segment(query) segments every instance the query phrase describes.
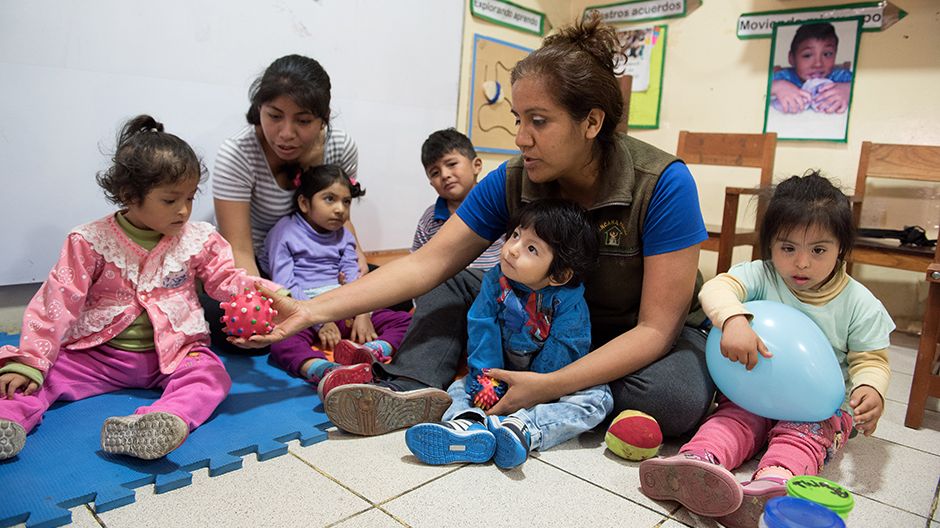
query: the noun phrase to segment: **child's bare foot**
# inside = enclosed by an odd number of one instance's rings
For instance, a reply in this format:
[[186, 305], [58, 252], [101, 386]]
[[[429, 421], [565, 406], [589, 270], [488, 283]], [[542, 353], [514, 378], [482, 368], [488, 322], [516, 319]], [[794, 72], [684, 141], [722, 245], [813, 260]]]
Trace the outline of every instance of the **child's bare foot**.
[[0, 419], [0, 461], [14, 457], [21, 451], [25, 444], [26, 436], [26, 432], [24, 428], [16, 422]]
[[188, 435], [188, 425], [176, 415], [164, 412], [153, 412], [151, 413], [108, 418], [104, 423], [101, 434], [101, 444], [104, 451], [109, 453], [124, 454], [146, 460], [150, 460], [163, 457], [181, 445]]

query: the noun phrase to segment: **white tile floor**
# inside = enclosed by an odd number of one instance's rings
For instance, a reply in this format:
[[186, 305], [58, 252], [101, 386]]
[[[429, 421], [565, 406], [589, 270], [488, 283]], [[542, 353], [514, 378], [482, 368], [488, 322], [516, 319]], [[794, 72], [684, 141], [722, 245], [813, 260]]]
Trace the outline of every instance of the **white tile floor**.
[[[531, 526], [536, 519], [538, 526], [715, 527], [714, 521], [692, 515], [677, 504], [646, 499], [638, 490], [637, 464], [620, 460], [605, 450], [601, 433], [590, 434], [534, 456], [519, 469], [503, 472], [492, 465], [431, 467], [420, 464], [405, 447], [402, 431], [378, 437], [360, 438], [332, 430], [326, 441], [305, 448], [293, 442], [287, 455], [262, 462], [246, 456], [242, 469], [211, 478], [204, 469], [195, 472], [192, 485], [157, 495], [149, 485], [137, 490], [135, 504], [97, 514], [91, 504], [72, 508], [73, 524], [80, 527], [164, 527], [168, 526], [283, 527], [339, 526], [344, 527]], [[895, 335], [890, 356], [894, 375], [885, 414], [873, 438], [854, 438], [843, 453], [822, 474], [854, 491], [857, 505], [848, 520], [849, 527], [915, 527], [940, 528], [940, 513], [937, 506], [940, 474], [940, 404], [932, 399], [922, 429], [914, 430], [903, 427], [916, 343], [910, 336]], [[753, 461], [737, 472], [744, 479], [757, 464]], [[663, 454], [674, 454], [679, 443], [666, 444]]]

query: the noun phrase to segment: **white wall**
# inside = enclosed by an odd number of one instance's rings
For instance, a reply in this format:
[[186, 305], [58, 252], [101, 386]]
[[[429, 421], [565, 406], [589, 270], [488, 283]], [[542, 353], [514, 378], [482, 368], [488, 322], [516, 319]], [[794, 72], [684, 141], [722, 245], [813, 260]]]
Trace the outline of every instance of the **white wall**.
[[[105, 167], [120, 123], [133, 115], [150, 112], [169, 130], [191, 143], [210, 169], [220, 142], [243, 127], [249, 84], [274, 58], [293, 52], [318, 58], [332, 77], [334, 125], [346, 129], [359, 144], [360, 176], [368, 192], [354, 207], [352, 215], [364, 250], [410, 247], [415, 221], [435, 196], [426, 182], [419, 159], [420, 145], [431, 130], [455, 125], [463, 10], [460, 2], [427, 0], [317, 0], [241, 0], [234, 2], [215, 0], [72, 0], [6, 0], [0, 4], [0, 152], [5, 200], [0, 212], [0, 249], [0, 285], [44, 281], [69, 228], [112, 212], [95, 183], [94, 174]], [[207, 182], [197, 203], [194, 221], [212, 218], [211, 189]]]

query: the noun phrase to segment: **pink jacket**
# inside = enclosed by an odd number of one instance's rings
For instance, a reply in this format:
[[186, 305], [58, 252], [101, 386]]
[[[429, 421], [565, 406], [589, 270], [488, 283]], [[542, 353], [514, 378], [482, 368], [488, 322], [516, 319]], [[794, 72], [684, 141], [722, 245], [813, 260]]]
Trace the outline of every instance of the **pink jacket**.
[[[0, 347], [0, 366], [13, 361], [31, 366], [45, 374], [55, 361], [61, 347], [78, 350], [91, 348], [111, 340], [123, 331], [146, 309], [154, 329], [154, 336], [161, 372], [171, 373], [194, 345], [208, 345], [209, 328], [197, 296], [194, 279], [201, 279], [206, 292], [214, 299], [225, 300], [258, 280], [235, 266], [231, 248], [211, 224], [202, 222], [188, 223], [178, 235], [164, 238], [149, 252], [130, 239], [119, 226], [113, 215], [75, 228], [68, 236], [55, 266], [25, 311], [19, 349], [9, 345]], [[262, 281], [266, 287], [276, 290], [280, 287], [268, 281]]]

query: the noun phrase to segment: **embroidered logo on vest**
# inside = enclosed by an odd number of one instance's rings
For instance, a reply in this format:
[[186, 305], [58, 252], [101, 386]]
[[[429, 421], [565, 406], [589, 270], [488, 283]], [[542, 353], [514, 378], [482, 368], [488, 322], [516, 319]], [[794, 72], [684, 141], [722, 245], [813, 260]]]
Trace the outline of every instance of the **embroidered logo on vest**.
[[626, 232], [624, 224], [619, 220], [609, 220], [603, 222], [599, 225], [599, 229], [601, 236], [601, 244], [603, 248], [621, 247], [623, 245]]

